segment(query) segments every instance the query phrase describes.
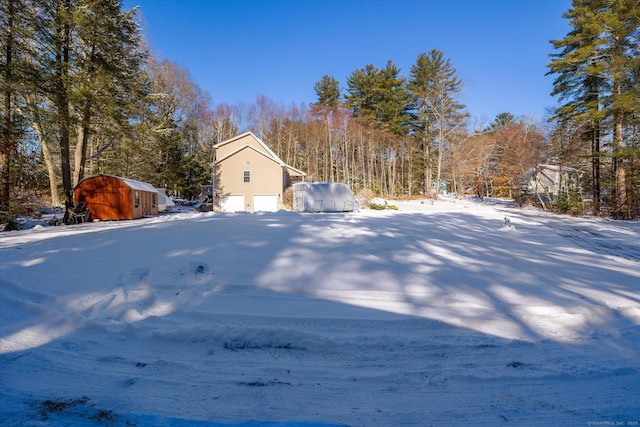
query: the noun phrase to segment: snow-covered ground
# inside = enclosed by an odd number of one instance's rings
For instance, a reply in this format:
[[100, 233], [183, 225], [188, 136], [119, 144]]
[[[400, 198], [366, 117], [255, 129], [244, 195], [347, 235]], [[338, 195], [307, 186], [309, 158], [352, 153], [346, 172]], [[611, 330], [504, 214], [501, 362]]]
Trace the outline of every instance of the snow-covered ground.
[[482, 202], [447, 200], [435, 202], [395, 202], [400, 210], [334, 214], [240, 214], [184, 213], [124, 222], [101, 222], [0, 233], [0, 425], [320, 426], [533, 425], [640, 425], [640, 223], [566, 217], [510, 206], [486, 199]]

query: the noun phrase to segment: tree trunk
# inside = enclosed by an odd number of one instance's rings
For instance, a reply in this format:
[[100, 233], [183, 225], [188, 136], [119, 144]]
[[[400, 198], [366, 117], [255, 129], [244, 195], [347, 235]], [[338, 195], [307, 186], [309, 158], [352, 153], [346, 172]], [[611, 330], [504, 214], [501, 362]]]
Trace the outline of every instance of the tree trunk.
[[78, 137], [77, 138], [77, 144], [75, 150], [74, 161], [73, 184], [74, 187], [78, 185], [84, 178], [84, 174], [86, 162], [86, 156], [90, 133], [90, 122], [91, 114], [89, 105], [89, 101], [86, 101], [81, 124], [77, 128]]
[[437, 163], [437, 173], [436, 184], [435, 199], [437, 200], [439, 196], [440, 192], [440, 188], [441, 170], [443, 154], [444, 146], [444, 131], [442, 127], [444, 124], [444, 120], [441, 121], [439, 128], [438, 154]]
[[592, 131], [592, 145], [591, 149], [592, 161], [592, 184], [593, 200], [592, 211], [593, 215], [599, 216], [600, 214], [601, 191], [600, 180], [600, 135], [599, 124], [596, 122]]
[[70, 0], [62, 0], [59, 4], [59, 8], [56, 18], [56, 74], [55, 101], [58, 114], [58, 121], [60, 150], [62, 174], [62, 180], [65, 203], [65, 222], [69, 222], [74, 206], [72, 188], [70, 160], [70, 117], [68, 91], [70, 40], [70, 26], [67, 15], [70, 11]]
[[47, 138], [43, 130], [35, 95], [27, 95], [26, 100], [33, 121], [31, 125], [35, 132], [41, 147], [43, 158], [49, 179], [50, 193], [52, 206], [60, 206], [60, 200], [58, 192], [58, 182], [52, 155], [48, 145]]
[[629, 219], [629, 212], [626, 194], [626, 177], [624, 165], [624, 160], [622, 156], [622, 116], [618, 113], [614, 113], [613, 144], [613, 171], [615, 183], [614, 184], [614, 191], [615, 217], [622, 219]]
[[423, 138], [423, 153], [424, 169], [423, 173], [424, 183], [424, 196], [431, 199], [431, 176], [430, 151], [430, 145], [426, 138]]
[[7, 208], [10, 202], [11, 174], [10, 168], [11, 164], [12, 145], [11, 126], [12, 128], [11, 119], [12, 115], [11, 108], [11, 93], [8, 89], [5, 95], [5, 114], [3, 126], [3, 139], [0, 152], [1, 187], [0, 192], [0, 208]]
[[6, 87], [4, 95], [4, 119], [2, 129], [2, 140], [0, 152], [0, 173], [1, 177], [0, 194], [0, 208], [4, 208], [9, 206], [10, 198], [10, 179], [11, 175], [10, 170], [11, 160], [11, 156], [13, 149], [12, 126], [12, 94], [11, 90], [13, 37], [13, 9], [14, 5], [13, 0], [9, 0], [7, 7], [7, 30], [5, 56], [5, 62], [6, 66], [4, 75]]

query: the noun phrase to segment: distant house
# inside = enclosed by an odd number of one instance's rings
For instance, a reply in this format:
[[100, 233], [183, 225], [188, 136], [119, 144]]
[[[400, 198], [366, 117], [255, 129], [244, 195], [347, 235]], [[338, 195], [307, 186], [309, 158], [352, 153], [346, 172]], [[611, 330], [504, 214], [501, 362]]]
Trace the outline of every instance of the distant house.
[[213, 165], [214, 173], [214, 209], [224, 212], [244, 211], [248, 212], [269, 211], [277, 211], [282, 208], [282, 199], [284, 190], [290, 186], [293, 179], [301, 180], [305, 177], [305, 173], [284, 163], [266, 144], [249, 131], [214, 146], [215, 161]]
[[582, 193], [581, 178], [582, 172], [576, 169], [554, 165], [541, 164], [528, 170], [524, 177], [524, 189], [528, 194], [537, 195], [547, 198], [555, 199], [560, 194], [565, 194], [569, 192]]
[[108, 175], [100, 175], [82, 180], [74, 189], [74, 199], [76, 203], [86, 203], [86, 207], [90, 213], [90, 217], [94, 219], [109, 220], [134, 219], [158, 214], [158, 191], [150, 184], [126, 178]]

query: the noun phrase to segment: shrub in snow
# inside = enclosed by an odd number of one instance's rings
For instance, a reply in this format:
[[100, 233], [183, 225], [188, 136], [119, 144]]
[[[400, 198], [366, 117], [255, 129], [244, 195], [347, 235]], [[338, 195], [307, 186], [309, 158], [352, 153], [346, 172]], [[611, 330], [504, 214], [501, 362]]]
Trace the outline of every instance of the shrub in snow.
[[370, 201], [369, 206], [371, 209], [382, 210], [386, 209], [387, 205], [387, 203], [384, 199], [376, 197], [377, 198], [374, 198]]
[[556, 206], [556, 210], [561, 213], [569, 214], [574, 216], [578, 216], [583, 215], [584, 207], [584, 202], [582, 196], [576, 192], [570, 192], [567, 194], [563, 194], [559, 195], [557, 201]]

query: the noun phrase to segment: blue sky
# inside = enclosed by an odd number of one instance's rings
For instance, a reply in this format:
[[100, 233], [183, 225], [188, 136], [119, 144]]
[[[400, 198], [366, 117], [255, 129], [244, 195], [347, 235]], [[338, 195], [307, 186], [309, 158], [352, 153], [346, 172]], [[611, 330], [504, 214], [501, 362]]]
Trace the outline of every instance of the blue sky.
[[335, 77], [345, 89], [347, 77], [355, 70], [371, 64], [381, 69], [390, 58], [401, 70], [401, 74], [407, 76], [420, 53], [438, 49], [450, 60], [465, 85], [461, 98], [476, 122], [491, 122], [501, 111], [542, 121], [556, 101], [551, 95], [553, 76], [545, 76], [552, 49], [549, 40], [562, 38], [571, 30], [562, 15], [572, 5], [569, 0], [237, 0], [124, 0], [125, 10], [139, 5], [145, 33], [156, 55], [172, 60], [189, 71], [194, 82], [210, 94], [213, 103], [252, 103], [260, 94], [284, 105], [315, 102], [314, 84], [324, 75]]

